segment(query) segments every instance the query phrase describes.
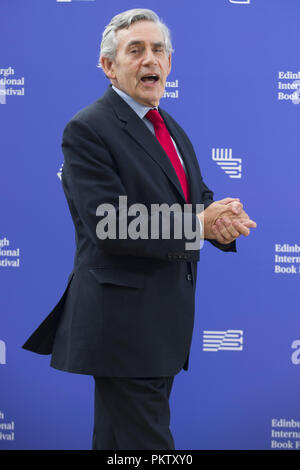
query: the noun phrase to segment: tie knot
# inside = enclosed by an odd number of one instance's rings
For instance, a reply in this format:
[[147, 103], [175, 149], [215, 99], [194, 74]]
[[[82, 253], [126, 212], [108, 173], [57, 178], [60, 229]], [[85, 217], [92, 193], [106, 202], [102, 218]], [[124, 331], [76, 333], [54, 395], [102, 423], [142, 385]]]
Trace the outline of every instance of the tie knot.
[[146, 113], [145, 117], [155, 126], [159, 124], [164, 122], [163, 119], [159, 113], [156, 109], [151, 109]]

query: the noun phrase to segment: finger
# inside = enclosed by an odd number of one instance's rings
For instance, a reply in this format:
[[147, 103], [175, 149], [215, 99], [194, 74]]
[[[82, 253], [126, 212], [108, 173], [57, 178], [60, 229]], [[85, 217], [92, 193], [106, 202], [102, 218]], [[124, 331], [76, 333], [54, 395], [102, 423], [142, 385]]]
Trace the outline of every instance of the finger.
[[[217, 227], [220, 234], [228, 241], [232, 239], [232, 235], [229, 230], [228, 230], [226, 225], [224, 224], [223, 219], [218, 219], [215, 224]], [[231, 225], [229, 221], [229, 226]], [[239, 234], [238, 232], [237, 235]]]
[[215, 202], [217, 202], [221, 204], [228, 204], [234, 201], [240, 201], [240, 199], [238, 198], [232, 198], [228, 197], [221, 200]]
[[240, 219], [232, 219], [233, 224], [237, 221], [245, 226], [249, 228], [255, 228], [257, 227], [257, 223], [254, 221], [250, 219], [242, 219], [238, 218]]
[[233, 220], [233, 222], [234, 226], [239, 233], [245, 236], [248, 236], [250, 234], [250, 230], [243, 224], [239, 221], [237, 220]]
[[229, 204], [229, 205], [231, 209], [232, 213], [238, 215], [242, 213], [243, 208], [243, 204], [241, 202], [237, 201], [234, 201]]
[[223, 222], [223, 223], [226, 228], [228, 233], [230, 234], [231, 238], [235, 239], [240, 236], [240, 234], [236, 229], [234, 225], [232, 224], [232, 220], [227, 217], [223, 217], [219, 219]]
[[245, 219], [249, 219], [249, 215], [244, 211], [246, 210], [242, 210], [239, 215], [238, 219], [243, 219], [241, 218]]
[[216, 225], [213, 225], [212, 227], [212, 231], [214, 234], [215, 239], [220, 243], [223, 244], [227, 244], [231, 242], [227, 240], [223, 237], [223, 236], [219, 231]]
[[225, 205], [223, 203], [224, 211], [227, 214], [225, 215], [230, 215], [234, 214], [235, 215], [239, 215], [239, 217], [244, 216], [242, 217], [247, 218], [247, 215], [243, 209], [243, 204], [239, 201], [233, 201]]

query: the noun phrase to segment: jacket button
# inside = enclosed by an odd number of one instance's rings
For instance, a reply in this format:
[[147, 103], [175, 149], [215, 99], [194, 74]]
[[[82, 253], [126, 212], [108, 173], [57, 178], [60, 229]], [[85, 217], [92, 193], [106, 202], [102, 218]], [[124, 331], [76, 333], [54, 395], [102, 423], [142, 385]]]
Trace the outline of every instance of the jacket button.
[[192, 281], [192, 275], [191, 274], [187, 274], [186, 278], [188, 281]]

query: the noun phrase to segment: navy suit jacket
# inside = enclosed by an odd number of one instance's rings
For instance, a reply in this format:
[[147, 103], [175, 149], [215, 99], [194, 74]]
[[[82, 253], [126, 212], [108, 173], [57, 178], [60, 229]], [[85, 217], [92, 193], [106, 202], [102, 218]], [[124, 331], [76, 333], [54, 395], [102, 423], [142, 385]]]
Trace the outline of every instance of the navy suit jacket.
[[[26, 342], [23, 348], [42, 354], [52, 354], [51, 366], [64, 371], [101, 376], [136, 377], [171, 376], [176, 374], [183, 368], [187, 371], [194, 321], [194, 304], [199, 250], [186, 250], [185, 243], [189, 241], [183, 235], [181, 239], [172, 238], [172, 224], [170, 239], [163, 239], [160, 232], [159, 239], [112, 239], [100, 240], [96, 233], [96, 226], [100, 219], [96, 214], [97, 207], [104, 202], [118, 208], [119, 196], [127, 196], [127, 204], [142, 203], [150, 210], [151, 204], [185, 204], [185, 199], [181, 187], [171, 163], [158, 141], [127, 103], [111, 87], [110, 86], [104, 96], [82, 110], [73, 117], [64, 130], [62, 147], [64, 155], [62, 182], [75, 228], [76, 248], [74, 267], [64, 294], [53, 310]], [[159, 108], [168, 129], [178, 147], [185, 164], [189, 181], [191, 203], [208, 205], [213, 202], [213, 194], [203, 182], [197, 159], [191, 142], [181, 127], [168, 113]], [[235, 244], [223, 245], [211, 242], [224, 251], [236, 251]], [[192, 211], [193, 228], [196, 228], [196, 213]], [[116, 210], [118, 222], [123, 215]], [[171, 213], [171, 223], [178, 217]]]

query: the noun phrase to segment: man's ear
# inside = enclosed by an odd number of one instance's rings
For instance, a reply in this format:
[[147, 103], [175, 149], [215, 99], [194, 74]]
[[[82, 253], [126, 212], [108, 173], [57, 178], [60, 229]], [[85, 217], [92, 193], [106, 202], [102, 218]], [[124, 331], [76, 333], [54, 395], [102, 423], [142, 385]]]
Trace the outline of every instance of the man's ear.
[[171, 59], [171, 53], [168, 58], [169, 63], [168, 66], [169, 66], [168, 71], [168, 76], [170, 74], [172, 66]]
[[100, 60], [102, 68], [105, 74], [109, 79], [113, 79], [116, 78], [115, 72], [114, 69], [114, 62], [109, 59], [110, 58], [104, 57], [102, 56]]

